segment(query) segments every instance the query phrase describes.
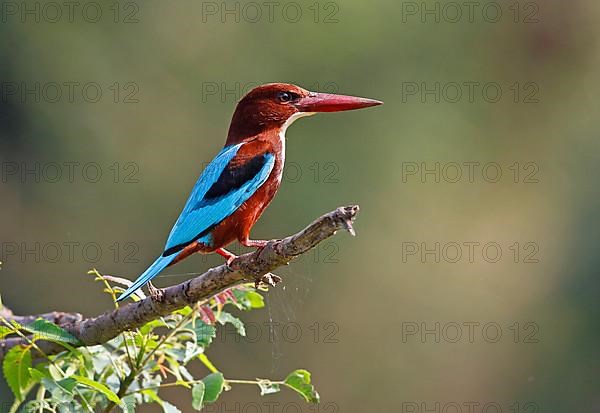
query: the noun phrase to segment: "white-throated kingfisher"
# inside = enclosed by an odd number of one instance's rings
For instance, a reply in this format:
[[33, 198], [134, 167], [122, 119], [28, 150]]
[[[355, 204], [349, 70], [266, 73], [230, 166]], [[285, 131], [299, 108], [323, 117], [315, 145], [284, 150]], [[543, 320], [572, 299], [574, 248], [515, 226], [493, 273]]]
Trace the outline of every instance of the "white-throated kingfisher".
[[229, 265], [237, 257], [223, 248], [237, 239], [245, 247], [264, 247], [268, 241], [251, 240], [249, 236], [251, 229], [275, 195], [281, 183], [285, 157], [285, 131], [298, 118], [321, 112], [333, 112], [357, 109], [380, 105], [380, 101], [357, 97], [311, 92], [291, 84], [275, 83], [260, 86], [252, 90], [239, 101], [231, 122], [225, 146], [205, 169], [193, 188], [190, 196], [170, 233], [163, 252], [155, 261], [116, 301], [122, 301], [151, 280], [165, 268], [178, 262], [195, 253], [208, 253], [215, 252], [225, 257]]

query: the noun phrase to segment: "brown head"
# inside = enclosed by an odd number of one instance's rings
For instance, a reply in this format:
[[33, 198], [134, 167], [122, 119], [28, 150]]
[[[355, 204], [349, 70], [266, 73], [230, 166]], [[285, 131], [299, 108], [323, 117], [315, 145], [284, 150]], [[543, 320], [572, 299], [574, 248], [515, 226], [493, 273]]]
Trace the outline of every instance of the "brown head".
[[336, 112], [363, 108], [383, 104], [380, 101], [358, 97], [312, 92], [291, 84], [279, 83], [274, 83], [256, 87], [240, 100], [237, 106], [231, 122], [226, 145], [235, 144], [254, 137], [262, 132], [272, 129], [280, 129], [286, 127], [298, 117], [307, 116], [319, 112]]

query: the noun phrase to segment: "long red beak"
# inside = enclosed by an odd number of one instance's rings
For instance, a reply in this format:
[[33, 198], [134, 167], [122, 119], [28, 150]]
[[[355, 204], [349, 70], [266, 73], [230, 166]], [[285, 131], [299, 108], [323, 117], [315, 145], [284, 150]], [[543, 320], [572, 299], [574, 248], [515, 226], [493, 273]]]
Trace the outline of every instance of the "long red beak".
[[295, 105], [301, 112], [335, 112], [359, 109], [383, 104], [383, 102], [371, 99], [350, 96], [321, 93], [315, 93], [313, 92], [307, 97], [300, 99]]

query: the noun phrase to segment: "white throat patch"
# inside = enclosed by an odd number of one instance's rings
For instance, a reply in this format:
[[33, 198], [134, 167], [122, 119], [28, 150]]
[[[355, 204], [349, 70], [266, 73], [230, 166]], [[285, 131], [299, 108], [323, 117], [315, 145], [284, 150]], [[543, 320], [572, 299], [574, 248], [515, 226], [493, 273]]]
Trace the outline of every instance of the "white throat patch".
[[288, 127], [299, 118], [311, 116], [317, 113], [315, 112], [298, 112], [291, 116], [286, 121], [282, 126], [280, 130], [279, 137], [281, 142], [282, 150], [282, 162], [286, 161], [285, 160], [285, 141], [286, 139], [285, 134]]

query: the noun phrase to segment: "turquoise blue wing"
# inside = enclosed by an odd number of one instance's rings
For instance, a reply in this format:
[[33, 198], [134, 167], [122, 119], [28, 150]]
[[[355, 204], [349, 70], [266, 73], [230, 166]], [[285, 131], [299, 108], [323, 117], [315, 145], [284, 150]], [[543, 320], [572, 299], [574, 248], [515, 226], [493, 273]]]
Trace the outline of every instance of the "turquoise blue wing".
[[235, 212], [242, 204], [252, 196], [261, 185], [265, 183], [274, 166], [275, 156], [268, 152], [260, 154], [241, 165], [232, 166], [231, 162], [244, 143], [224, 148], [206, 168], [195, 185], [190, 196], [170, 234], [165, 247], [165, 255], [169, 255], [208, 233], [213, 227]]

